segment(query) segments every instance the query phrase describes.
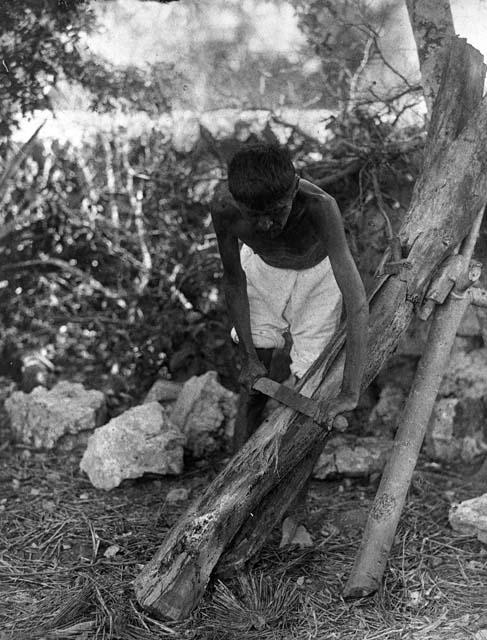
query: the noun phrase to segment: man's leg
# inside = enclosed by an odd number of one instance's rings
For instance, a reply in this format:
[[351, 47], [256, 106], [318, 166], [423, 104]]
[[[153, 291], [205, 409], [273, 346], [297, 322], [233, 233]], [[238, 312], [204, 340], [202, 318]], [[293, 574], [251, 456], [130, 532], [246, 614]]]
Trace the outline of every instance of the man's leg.
[[[258, 428], [262, 420], [262, 414], [267, 401], [267, 396], [259, 392], [253, 391], [249, 392], [245, 388], [241, 388], [239, 396], [237, 412], [235, 421], [233, 443], [233, 452], [236, 453], [248, 439]], [[274, 349], [258, 349], [256, 350], [260, 360], [269, 371], [271, 363]]]
[[[331, 340], [339, 324], [341, 309], [341, 293], [337, 285], [328, 257], [321, 263], [310, 269], [300, 272], [296, 281], [289, 304], [285, 311], [285, 315], [289, 321], [293, 343], [291, 354], [292, 361], [291, 370], [297, 379], [301, 378]], [[296, 527], [301, 524], [306, 524], [309, 516], [307, 499], [310, 483], [309, 478], [287, 511], [287, 516], [292, 520]]]

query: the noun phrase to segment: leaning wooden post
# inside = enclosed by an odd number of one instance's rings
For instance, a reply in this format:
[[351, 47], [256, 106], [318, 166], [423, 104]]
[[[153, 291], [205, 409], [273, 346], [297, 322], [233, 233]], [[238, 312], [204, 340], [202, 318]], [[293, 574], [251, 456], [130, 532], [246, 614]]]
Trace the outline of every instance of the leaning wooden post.
[[482, 209], [473, 225], [462, 252], [464, 271], [448, 296], [446, 302], [435, 310], [427, 341], [426, 350], [419, 363], [406, 405], [396, 433], [392, 452], [384, 470], [377, 494], [369, 514], [360, 548], [344, 591], [344, 597], [362, 597], [375, 592], [380, 585], [400, 517], [442, 378], [447, 367], [456, 332], [471, 299], [466, 290], [480, 277], [480, 268], [475, 266], [471, 271], [469, 266], [483, 215]]

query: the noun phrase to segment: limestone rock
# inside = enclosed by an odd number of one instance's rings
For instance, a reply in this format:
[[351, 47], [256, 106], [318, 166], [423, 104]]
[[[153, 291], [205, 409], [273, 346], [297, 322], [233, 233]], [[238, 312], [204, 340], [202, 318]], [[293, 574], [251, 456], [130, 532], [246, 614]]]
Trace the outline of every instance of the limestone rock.
[[466, 337], [477, 336], [482, 336], [482, 329], [480, 319], [480, 315], [485, 315], [485, 310], [476, 308], [473, 304], [468, 305], [457, 332], [458, 336]]
[[93, 485], [98, 488], [111, 489], [117, 486], [125, 479], [139, 477], [148, 472], [163, 474], [180, 474], [183, 469], [183, 447], [186, 439], [179, 429], [172, 423], [159, 403], [153, 402], [132, 408], [96, 430], [89, 438], [87, 448], [79, 466], [89, 477]]
[[448, 367], [443, 378], [427, 431], [425, 442], [425, 449], [428, 455], [436, 460], [453, 461], [460, 458], [467, 462], [471, 461], [480, 453], [487, 450], [487, 413], [486, 409], [487, 393], [487, 347], [468, 351], [456, 350], [452, 352]]
[[17, 441], [38, 449], [52, 449], [56, 447], [69, 450], [80, 443], [85, 442], [90, 432], [104, 422], [106, 414], [105, 396], [102, 392], [94, 390], [85, 390], [82, 384], [61, 381], [50, 390], [38, 386], [29, 394], [18, 391], [13, 393], [5, 402], [5, 408], [8, 413], [12, 430]]
[[373, 432], [374, 434], [388, 436], [395, 432], [400, 417], [406, 400], [406, 393], [402, 388], [394, 384], [388, 384], [381, 389], [379, 400], [372, 410], [369, 416], [369, 431]]
[[481, 398], [487, 396], [487, 348], [476, 349], [467, 353], [459, 351], [452, 353], [447, 370], [442, 381], [439, 392], [439, 397], [474, 398]]
[[164, 403], [176, 401], [184, 384], [163, 379], [156, 380], [148, 392], [144, 400], [144, 403], [154, 402], [155, 401]]
[[487, 543], [487, 493], [478, 497], [464, 501], [450, 508], [449, 517], [449, 521], [452, 528], [456, 531], [465, 535], [475, 535], [482, 543]]
[[222, 448], [225, 441], [230, 441], [232, 437], [237, 405], [237, 395], [218, 384], [216, 372], [210, 371], [201, 376], [194, 376], [186, 382], [171, 412], [171, 420], [187, 436], [187, 449], [197, 458], [201, 458]]
[[359, 477], [368, 476], [373, 473], [382, 471], [392, 447], [392, 440], [383, 438], [371, 437], [356, 437], [344, 435], [337, 435], [328, 440], [316, 465], [313, 472], [313, 477], [319, 479], [335, 478], [340, 476]]
[[460, 458], [466, 462], [470, 462], [478, 455], [487, 450], [487, 434], [484, 398], [465, 398], [440, 398], [435, 403], [425, 438], [425, 450], [428, 455], [435, 460], [450, 461]]

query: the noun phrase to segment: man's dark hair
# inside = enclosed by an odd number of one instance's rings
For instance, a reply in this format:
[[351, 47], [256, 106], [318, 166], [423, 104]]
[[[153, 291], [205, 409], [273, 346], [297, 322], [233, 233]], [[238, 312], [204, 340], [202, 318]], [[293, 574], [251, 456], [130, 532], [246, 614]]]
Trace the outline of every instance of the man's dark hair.
[[286, 147], [275, 144], [257, 144], [246, 146], [239, 150], [230, 161], [228, 168], [228, 185], [230, 192], [235, 199], [250, 207], [258, 209], [267, 207], [284, 196], [292, 188], [296, 174], [289, 151]]

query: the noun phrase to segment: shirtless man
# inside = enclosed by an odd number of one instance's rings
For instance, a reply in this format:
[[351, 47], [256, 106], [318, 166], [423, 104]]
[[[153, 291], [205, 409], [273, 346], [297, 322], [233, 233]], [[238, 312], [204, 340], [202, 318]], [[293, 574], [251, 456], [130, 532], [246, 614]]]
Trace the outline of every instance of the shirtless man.
[[368, 308], [363, 284], [347, 245], [341, 215], [334, 198], [310, 182], [297, 176], [287, 147], [261, 144], [245, 147], [236, 153], [228, 167], [228, 191], [216, 195], [212, 208], [212, 217], [224, 271], [223, 283], [230, 317], [234, 325], [233, 338], [241, 345], [242, 365], [239, 382], [242, 386], [235, 428], [234, 449], [238, 450], [259, 425], [266, 398], [252, 390], [252, 384], [260, 377], [267, 375], [274, 349], [284, 347], [283, 333], [289, 331], [293, 341], [291, 352], [291, 371], [298, 380], [323, 350], [335, 332], [340, 318], [342, 298], [345, 304], [347, 319], [346, 354], [342, 387], [337, 397], [321, 405], [316, 420], [330, 427], [335, 417], [343, 412], [353, 410], [357, 405], [365, 360]]

